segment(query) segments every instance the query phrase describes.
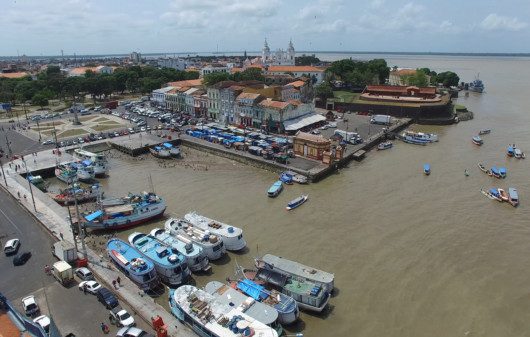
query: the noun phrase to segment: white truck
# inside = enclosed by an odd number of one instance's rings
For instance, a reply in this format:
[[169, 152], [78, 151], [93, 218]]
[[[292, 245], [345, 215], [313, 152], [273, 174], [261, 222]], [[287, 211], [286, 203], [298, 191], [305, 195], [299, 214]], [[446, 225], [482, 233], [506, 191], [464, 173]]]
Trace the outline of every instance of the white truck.
[[61, 260], [65, 261], [69, 263], [74, 261], [78, 259], [77, 258], [73, 244], [70, 243], [63, 240], [57, 242], [53, 244], [52, 249], [52, 254], [58, 258], [60, 260]]
[[392, 117], [388, 115], [372, 115], [370, 119], [370, 123], [374, 124], [389, 125], [391, 124], [391, 119]]
[[74, 281], [73, 270], [72, 268], [67, 262], [63, 261], [58, 261], [53, 264], [52, 273], [53, 275], [61, 284], [66, 285], [69, 283]]
[[334, 131], [334, 134], [339, 136], [342, 137], [343, 141], [348, 142], [355, 140], [360, 138], [360, 135], [358, 133], [354, 132], [350, 132], [338, 129]]

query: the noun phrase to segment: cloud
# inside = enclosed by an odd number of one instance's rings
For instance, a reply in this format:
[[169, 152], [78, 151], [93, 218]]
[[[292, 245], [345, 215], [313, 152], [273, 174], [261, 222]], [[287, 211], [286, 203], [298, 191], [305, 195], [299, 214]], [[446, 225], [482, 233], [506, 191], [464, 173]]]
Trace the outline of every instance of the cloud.
[[479, 25], [479, 27], [485, 30], [492, 31], [500, 31], [504, 30], [509, 31], [519, 31], [527, 27], [529, 25], [525, 22], [523, 22], [518, 19], [519, 18], [513, 17], [502, 16], [495, 13], [490, 13]]

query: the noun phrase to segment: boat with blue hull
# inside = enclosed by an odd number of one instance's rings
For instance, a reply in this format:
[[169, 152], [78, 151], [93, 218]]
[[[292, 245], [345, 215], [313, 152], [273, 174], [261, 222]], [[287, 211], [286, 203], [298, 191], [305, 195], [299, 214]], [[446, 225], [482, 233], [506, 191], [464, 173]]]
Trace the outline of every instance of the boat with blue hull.
[[160, 146], [155, 146], [149, 149], [150, 152], [154, 157], [162, 159], [166, 159], [171, 158], [171, 155], [168, 149], [165, 148]]
[[401, 138], [403, 142], [415, 145], [420, 145], [424, 146], [431, 142], [424, 140], [416, 139], [410, 136], [404, 136]]
[[469, 83], [468, 88], [468, 90], [474, 92], [481, 93], [484, 91], [485, 87], [482, 81], [477, 77], [473, 82]]
[[212, 270], [209, 264], [209, 260], [201, 247], [190, 240], [180, 235], [172, 235], [164, 229], [156, 228], [150, 231], [150, 235], [154, 237], [159, 241], [175, 249], [187, 258], [187, 262], [189, 267], [192, 272], [208, 271]]
[[133, 232], [128, 238], [129, 243], [135, 248], [148, 260], [152, 262], [161, 280], [171, 286], [176, 286], [185, 283], [188, 279], [191, 273], [187, 263], [187, 258], [177, 250], [159, 241], [152, 236], [137, 232]]
[[174, 157], [175, 158], [180, 157], [181, 154], [180, 149], [178, 146], [174, 146], [173, 144], [169, 143], [165, 142], [167, 143], [163, 143], [162, 145], [165, 149], [169, 151], [170, 156]]
[[191, 212], [184, 215], [184, 219], [198, 228], [218, 236], [223, 242], [226, 250], [233, 251], [239, 251], [246, 247], [246, 242], [244, 238], [242, 229], [207, 217], [197, 213], [198, 212]]
[[437, 134], [429, 133], [417, 132], [409, 130], [405, 130], [403, 134], [404, 137], [410, 137], [413, 139], [421, 141], [432, 142], [438, 142], [438, 136]]
[[384, 150], [389, 149], [393, 147], [393, 143], [389, 141], [388, 142], [384, 142], [379, 144], [378, 143], [377, 150]]
[[267, 195], [272, 198], [277, 196], [280, 194], [283, 189], [283, 185], [282, 181], [278, 180], [271, 186], [267, 192]]
[[142, 256], [143, 255], [126, 242], [116, 238], [108, 240], [106, 248], [108, 255], [115, 265], [128, 277], [143, 290], [150, 290], [159, 286], [160, 280], [158, 276], [153, 263]]
[[507, 149], [507, 156], [512, 157], [514, 157], [515, 154], [514, 151], [515, 150], [513, 146], [508, 146]]
[[431, 171], [430, 164], [426, 163], [423, 166], [423, 171], [425, 175], [430, 175]]
[[286, 210], [292, 210], [300, 206], [305, 203], [308, 199], [308, 195], [303, 195], [290, 201], [286, 207]]
[[280, 174], [279, 179], [282, 182], [288, 185], [294, 184], [293, 183], [293, 179], [292, 175], [289, 174], [285, 172], [284, 172]]
[[174, 218], [170, 218], [165, 223], [165, 230], [175, 236], [180, 236], [187, 239], [200, 246], [210, 261], [219, 259], [226, 253], [226, 249], [221, 239], [216, 235], [198, 228], [184, 219]]

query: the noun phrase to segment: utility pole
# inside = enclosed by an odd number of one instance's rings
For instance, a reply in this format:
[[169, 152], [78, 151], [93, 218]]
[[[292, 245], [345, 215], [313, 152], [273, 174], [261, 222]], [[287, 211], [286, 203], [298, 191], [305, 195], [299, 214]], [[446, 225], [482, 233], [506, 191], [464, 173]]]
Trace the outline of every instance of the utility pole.
[[5, 186], [8, 187], [8, 186], [7, 182], [6, 177], [3, 166], [3, 162], [0, 156], [0, 166], [3, 177], [4, 178]]
[[[78, 248], [77, 241], [75, 237], [74, 229], [74, 225], [72, 220], [71, 209], [70, 211], [70, 206], [68, 206], [68, 211], [70, 223], [72, 234], [73, 235], [74, 247], [75, 256], [78, 257]], [[79, 217], [78, 215], [76, 216], [77, 222], [79, 222]]]
[[[73, 190], [74, 194], [74, 200], [77, 217], [78, 233], [81, 240], [83, 255], [86, 260], [87, 256], [87, 252], [84, 239], [85, 237], [84, 231], [82, 230], [81, 225], [80, 218], [80, 214], [77, 200], [77, 196], [75, 192], [75, 185]], [[74, 240], [75, 242], [75, 238], [74, 236]]]
[[40, 128], [39, 123], [39, 118], [36, 119], [37, 125], [39, 136], [39, 141], [40, 143], [42, 139], [41, 136]]
[[10, 146], [10, 143], [7, 136], [7, 132], [5, 132], [5, 136], [6, 142], [8, 148], [9, 156], [13, 155], [12, 154], [12, 150]]
[[26, 172], [26, 179], [28, 180], [30, 192], [34, 208], [34, 211], [37, 212], [34, 196], [32, 186], [33, 185], [31, 181], [29, 179], [28, 174], [29, 174], [26, 162], [23, 155], [22, 157], [22, 161], [23, 161]]

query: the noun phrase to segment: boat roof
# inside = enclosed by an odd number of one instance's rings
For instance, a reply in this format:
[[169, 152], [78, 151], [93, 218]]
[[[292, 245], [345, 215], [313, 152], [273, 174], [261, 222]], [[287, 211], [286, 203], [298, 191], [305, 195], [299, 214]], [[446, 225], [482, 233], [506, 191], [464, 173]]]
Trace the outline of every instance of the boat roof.
[[[114, 250], [114, 256], [121, 264], [131, 272], [138, 275], [149, 273], [154, 267], [153, 263], [151, 261], [144, 259], [140, 253], [126, 242], [116, 238], [112, 238], [107, 243], [107, 250], [112, 257]], [[136, 268], [130, 263], [134, 261], [143, 261], [145, 264], [145, 268], [142, 269]]]
[[99, 217], [103, 215], [104, 212], [102, 210], [98, 210], [98, 211], [92, 213], [86, 216], [85, 217], [86, 220], [90, 222], [91, 221], [93, 221]]
[[[242, 229], [234, 226], [211, 219], [205, 216], [199, 214], [194, 211], [189, 213], [185, 214], [184, 219], [192, 224], [197, 227], [203, 230], [226, 237], [236, 237], [242, 234]], [[219, 228], [212, 227], [212, 225], [219, 225]]]
[[430, 168], [430, 164], [426, 163], [422, 166], [424, 166], [424, 168]]
[[242, 312], [259, 321], [267, 325], [274, 323], [278, 317], [278, 312], [273, 308], [263, 303], [257, 301], [251, 297], [249, 297], [225, 284], [218, 281], [211, 281], [204, 286], [204, 290], [214, 296], [218, 301], [231, 307], [240, 308]]
[[90, 160], [83, 160], [82, 163], [83, 165], [88, 166], [92, 165], [92, 161]]
[[237, 324], [241, 323], [249, 327], [256, 332], [256, 335], [262, 337], [278, 337], [277, 332], [272, 328], [267, 326], [262, 322], [242, 312], [236, 308], [223, 303], [207, 292], [190, 285], [183, 285], [172, 292], [173, 299], [178, 306], [200, 324], [217, 336], [230, 337], [240, 337], [241, 333], [235, 333], [230, 330], [226, 324], [235, 316], [239, 316], [242, 320]]
[[217, 242], [213, 243], [206, 239], [207, 233], [201, 229], [197, 227], [185, 220], [177, 218], [169, 218], [165, 224], [165, 228], [170, 231], [172, 230], [182, 234], [184, 236], [190, 237], [192, 240], [196, 240], [201, 242], [201, 244], [206, 245], [218, 245], [223, 240], [217, 240]]
[[296, 276], [300, 276], [314, 281], [328, 284], [334, 282], [334, 275], [330, 273], [307, 266], [300, 263], [270, 254], [265, 254], [261, 259], [266, 263], [273, 266], [273, 268], [281, 270], [285, 272]]
[[491, 194], [498, 195], [500, 194], [497, 188], [490, 188], [489, 191]]
[[167, 148], [171, 148], [174, 146], [170, 143], [164, 142], [166, 143], [161, 144], [165, 147]]
[[251, 280], [247, 279], [243, 279], [237, 283], [238, 288], [249, 296], [259, 301], [265, 299], [269, 296], [267, 292], [265, 290], [263, 286], [256, 283]]
[[500, 167], [499, 170], [499, 172], [505, 172], [508, 170], [504, 167]]
[[509, 188], [508, 190], [509, 196], [513, 199], [518, 199], [518, 193], [516, 189], [514, 188]]
[[481, 137], [479, 136], [473, 136], [473, 139], [477, 140], [481, 140]]
[[[159, 228], [155, 228], [149, 233], [158, 240], [178, 250], [182, 254], [190, 258], [194, 258], [202, 253], [202, 248], [196, 244], [192, 241], [188, 239], [183, 236], [179, 235], [174, 236], [169, 233], [163, 229]], [[186, 244], [192, 244], [192, 249], [189, 251], [186, 250]]]
[[522, 152], [522, 150], [518, 148], [515, 148], [514, 151], [516, 154], [521, 154]]
[[133, 205], [129, 204], [124, 204], [126, 205], [120, 205], [112, 206], [105, 208], [106, 213], [120, 213], [131, 212], [133, 209]]
[[160, 265], [170, 267], [185, 263], [185, 257], [176, 250], [167, 245], [162, 243], [152, 236], [137, 232], [135, 232], [129, 236], [129, 242], [138, 250], [154, 262]]

